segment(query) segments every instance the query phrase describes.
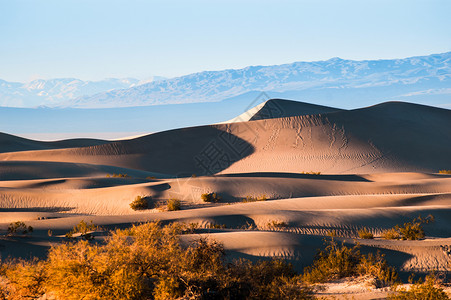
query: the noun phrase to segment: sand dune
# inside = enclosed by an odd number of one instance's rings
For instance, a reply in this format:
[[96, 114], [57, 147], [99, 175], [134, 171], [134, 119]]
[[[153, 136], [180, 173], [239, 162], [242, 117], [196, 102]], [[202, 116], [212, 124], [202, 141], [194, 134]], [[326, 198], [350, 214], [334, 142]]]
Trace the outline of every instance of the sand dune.
[[[451, 257], [451, 175], [437, 174], [438, 169], [451, 169], [451, 111], [414, 104], [394, 102], [348, 111], [276, 99], [267, 102], [246, 114], [247, 122], [238, 122], [238, 118], [229, 123], [179, 129], [157, 133], [129, 140], [111, 142], [81, 139], [47, 143], [23, 139], [5, 134], [0, 134], [0, 233], [5, 233], [10, 222], [21, 220], [34, 227], [35, 231], [31, 237], [0, 238], [0, 254], [24, 257], [31, 255], [43, 256], [51, 244], [65, 241], [63, 235], [81, 220], [91, 221], [105, 228], [126, 227], [133, 223], [150, 221], [196, 223], [200, 225], [197, 234], [183, 236], [184, 243], [202, 235], [222, 242], [230, 257], [257, 259], [263, 257], [279, 257], [291, 260], [298, 270], [311, 263], [317, 249], [322, 246], [324, 237], [334, 232], [348, 243], [354, 244], [359, 229], [366, 227], [377, 237], [373, 240], [359, 240], [363, 251], [382, 250], [390, 263], [405, 272], [434, 270], [444, 270]], [[382, 240], [380, 236], [383, 230], [428, 214], [435, 216], [435, 223], [425, 225], [426, 239], [419, 241]], [[181, 200], [183, 210], [171, 212], [154, 209], [172, 197]], [[137, 196], [149, 197], [149, 210], [133, 211], [128, 204]], [[217, 193], [222, 199], [217, 203], [206, 203], [201, 200], [202, 193]], [[242, 198], [266, 196], [267, 200], [242, 204]], [[126, 178], [106, 177], [114, 173], [129, 174]], [[321, 172], [321, 175], [301, 173], [310, 171]], [[47, 234], [49, 229], [54, 233], [50, 238]]]
[[187, 128], [158, 133], [135, 139], [82, 148], [17, 152], [0, 154], [0, 160], [41, 161], [51, 161], [107, 165], [182, 176], [194, 174], [200, 175], [220, 173], [264, 172], [291, 172], [314, 171], [331, 174], [345, 174], [391, 172], [435, 172], [451, 164], [451, 120], [451, 111], [407, 103], [391, 102], [367, 108], [348, 111], [341, 111], [315, 115], [300, 116]]

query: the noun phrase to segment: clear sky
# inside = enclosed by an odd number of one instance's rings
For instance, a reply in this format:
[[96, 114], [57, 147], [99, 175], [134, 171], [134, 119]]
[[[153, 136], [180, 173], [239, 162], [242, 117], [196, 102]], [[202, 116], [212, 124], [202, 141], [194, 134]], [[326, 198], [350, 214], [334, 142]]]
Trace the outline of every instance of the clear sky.
[[182, 0], [178, 1], [120, 0], [0, 0], [0, 78], [9, 81], [26, 81], [38, 78], [72, 77], [88, 80], [97, 80], [109, 77], [132, 77], [144, 79], [152, 75], [171, 77], [202, 71], [244, 67], [250, 65], [268, 65], [304, 61], [322, 60], [337, 57], [353, 59], [399, 58], [451, 51], [451, 0], [340, 0], [283, 1], [247, 0]]

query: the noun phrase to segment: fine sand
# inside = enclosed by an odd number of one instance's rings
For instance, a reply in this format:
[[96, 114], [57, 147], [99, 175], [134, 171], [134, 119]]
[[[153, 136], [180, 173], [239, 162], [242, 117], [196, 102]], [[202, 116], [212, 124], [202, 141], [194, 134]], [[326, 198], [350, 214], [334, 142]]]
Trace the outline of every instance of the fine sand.
[[[17, 257], [44, 256], [50, 246], [64, 241], [64, 234], [81, 220], [90, 221], [106, 229], [121, 228], [134, 223], [150, 221], [198, 223], [198, 233], [183, 236], [184, 243], [203, 235], [223, 243], [229, 258], [245, 257], [253, 260], [269, 257], [286, 258], [300, 271], [311, 263], [318, 248], [322, 247], [324, 238], [333, 233], [349, 244], [361, 243], [363, 252], [379, 250], [386, 255], [387, 261], [405, 274], [411, 272], [446, 271], [451, 257], [451, 175], [437, 174], [439, 169], [451, 169], [451, 111], [413, 104], [394, 102], [348, 111], [281, 100], [273, 100], [249, 112], [245, 119], [233, 120], [229, 123], [173, 130], [122, 141], [108, 141], [81, 139], [56, 142], [38, 142], [0, 133], [0, 257]], [[435, 222], [425, 225], [426, 239], [418, 241], [385, 240], [380, 237], [383, 230], [429, 214], [435, 216]], [[33, 235], [6, 237], [8, 224], [20, 220], [34, 227]], [[150, 209], [134, 212], [129, 205], [137, 195], [147, 197]], [[158, 209], [169, 198], [181, 199], [182, 210], [171, 212]], [[222, 198], [218, 203], [203, 203], [200, 194], [214, 192]], [[362, 282], [354, 283], [355, 294], [360, 298], [379, 295], [377, 291], [362, 293]], [[358, 230], [366, 227], [376, 236], [373, 240], [356, 239]], [[324, 295], [337, 294], [343, 283], [337, 282], [327, 288]], [[266, 197], [266, 201], [242, 203], [242, 199], [248, 197]], [[269, 114], [273, 107], [279, 108], [279, 115]], [[127, 174], [127, 177], [113, 177], [112, 174]], [[302, 174], [311, 171], [322, 174]]]

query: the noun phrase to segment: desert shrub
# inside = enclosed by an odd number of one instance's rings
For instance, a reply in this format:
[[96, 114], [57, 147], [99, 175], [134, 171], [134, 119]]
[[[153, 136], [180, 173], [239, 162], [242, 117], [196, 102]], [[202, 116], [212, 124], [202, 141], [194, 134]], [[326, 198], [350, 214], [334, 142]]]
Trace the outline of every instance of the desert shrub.
[[262, 201], [266, 201], [267, 199], [266, 195], [262, 194], [264, 195], [258, 196], [246, 196], [246, 198], [243, 198], [242, 201], [244, 203], [253, 202]]
[[378, 254], [377, 256], [370, 255], [366, 256], [360, 253], [359, 244], [352, 247], [348, 247], [343, 244], [340, 245], [332, 239], [326, 243], [326, 247], [318, 253], [312, 265], [304, 269], [303, 279], [307, 282], [314, 283], [322, 283], [337, 279], [354, 276], [365, 275], [371, 275], [375, 277], [378, 285], [385, 286], [393, 283], [398, 280], [398, 276], [394, 269], [388, 266], [382, 256]]
[[214, 241], [203, 239], [196, 240], [184, 247], [180, 245], [179, 236], [183, 227], [177, 223], [164, 226], [154, 222], [115, 231], [102, 243], [89, 243], [84, 240], [57, 245], [51, 248], [47, 260], [11, 264], [4, 273], [9, 281], [11, 286], [21, 293], [17, 298], [12, 297], [9, 299], [38, 298], [45, 293], [59, 299], [174, 299], [178, 298], [189, 299], [313, 299], [311, 288], [306, 287], [295, 273], [291, 266], [279, 260], [275, 260], [253, 263], [243, 260], [226, 263], [222, 245]]
[[439, 174], [451, 174], [451, 170], [439, 170]]
[[302, 172], [299, 174], [304, 174], [315, 175], [319, 175], [322, 173], [320, 172], [308, 171], [310, 172]]
[[215, 203], [220, 201], [220, 197], [215, 193], [205, 193], [201, 195], [201, 197], [202, 201], [212, 203], [210, 202], [215, 202]]
[[17, 221], [9, 224], [7, 231], [8, 231], [8, 235], [23, 234], [27, 234], [33, 232], [33, 227], [31, 226], [25, 226], [27, 225], [23, 222], [21, 221]]
[[407, 222], [403, 224], [403, 226], [396, 225], [395, 227], [386, 230], [382, 232], [382, 237], [385, 239], [394, 239], [413, 240], [417, 240], [425, 238], [425, 232], [423, 228], [423, 224], [427, 224], [435, 221], [432, 215], [427, 216], [429, 217], [424, 218], [420, 216], [416, 218], [414, 218], [411, 222]]
[[40, 297], [44, 292], [44, 283], [47, 279], [45, 272], [45, 263], [36, 259], [29, 261], [19, 259], [14, 260], [6, 263], [2, 266], [2, 273], [8, 280], [6, 288], [4, 288], [4, 294], [8, 296], [4, 299], [34, 299]]
[[167, 209], [170, 211], [176, 211], [181, 209], [181, 201], [178, 199], [169, 199], [167, 202]]
[[109, 178], [111, 177], [116, 178], [130, 178], [130, 176], [126, 174], [118, 173], [120, 174], [113, 173], [112, 175], [108, 174], [105, 176]]
[[373, 233], [367, 228], [363, 228], [359, 230], [358, 233], [359, 238], [364, 239], [373, 239], [374, 237]]
[[147, 176], [146, 179], [149, 180], [153, 180], [157, 178], [154, 176]]
[[74, 226], [72, 230], [65, 234], [66, 238], [72, 239], [74, 234], [80, 233], [80, 237], [86, 240], [92, 240], [94, 237], [90, 232], [98, 229], [98, 227], [92, 223], [92, 221], [89, 222], [91, 223], [87, 223], [83, 220], [82, 220], [75, 226]]
[[384, 239], [395, 239], [397, 240], [401, 238], [401, 236], [399, 232], [396, 228], [389, 228], [391, 229], [387, 229], [383, 231], [382, 232], [381, 237]]
[[445, 300], [450, 299], [441, 287], [436, 284], [435, 276], [430, 274], [431, 275], [427, 275], [424, 282], [420, 279], [415, 283], [411, 285], [410, 289], [400, 288], [396, 288], [394, 294], [390, 295], [387, 299], [396, 300], [400, 300], [421, 299], [427, 300], [431, 299], [438, 300]]
[[284, 228], [288, 227], [288, 224], [284, 221], [277, 220], [273, 220], [269, 222], [268, 222], [267, 226], [270, 228]]
[[131, 209], [136, 210], [144, 210], [148, 208], [148, 202], [147, 197], [143, 197], [138, 195], [135, 198], [130, 204]]
[[422, 239], [425, 237], [425, 233], [423, 228], [422, 226], [423, 224], [427, 224], [434, 221], [434, 219], [432, 215], [430, 215], [426, 218], [422, 218], [420, 215], [418, 218], [413, 219], [413, 221], [404, 223], [403, 227], [399, 227], [399, 231], [401, 235], [401, 238], [405, 240], [415, 240]]

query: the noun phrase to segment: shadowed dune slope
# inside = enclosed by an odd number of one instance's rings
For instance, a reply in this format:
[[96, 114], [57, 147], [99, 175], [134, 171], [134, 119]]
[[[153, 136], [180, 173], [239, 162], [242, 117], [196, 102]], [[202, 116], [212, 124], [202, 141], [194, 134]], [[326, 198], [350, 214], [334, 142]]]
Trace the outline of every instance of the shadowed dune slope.
[[109, 142], [108, 141], [93, 139], [74, 139], [51, 142], [44, 142], [27, 139], [4, 133], [0, 133], [0, 153], [21, 151], [36, 150], [54, 149], [65, 148], [84, 147], [88, 146], [101, 145]]
[[53, 161], [109, 165], [175, 175], [257, 172], [290, 172], [319, 171], [323, 173], [342, 174], [370, 173], [408, 171], [423, 172], [433, 172], [451, 166], [451, 110], [442, 109], [414, 104], [398, 102], [389, 102], [371, 107], [348, 111], [340, 111], [316, 115], [309, 115], [186, 128], [158, 133], [135, 139], [88, 147], [57, 150], [34, 151], [0, 154], [0, 160], [18, 160]]

